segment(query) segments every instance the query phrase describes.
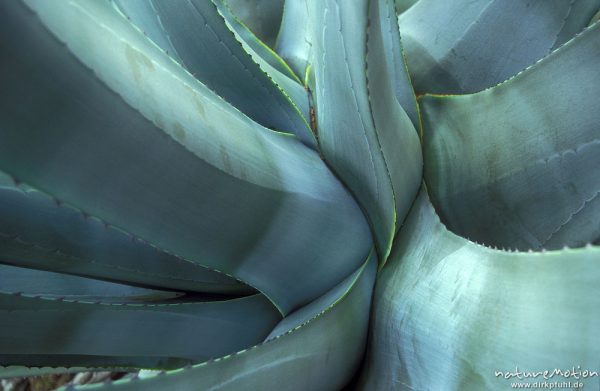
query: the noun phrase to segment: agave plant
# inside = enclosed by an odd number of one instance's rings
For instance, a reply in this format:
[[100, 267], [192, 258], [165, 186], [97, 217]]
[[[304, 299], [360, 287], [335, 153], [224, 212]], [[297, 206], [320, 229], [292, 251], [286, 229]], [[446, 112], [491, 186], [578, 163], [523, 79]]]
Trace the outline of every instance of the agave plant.
[[335, 390], [346, 387], [364, 390], [464, 390], [507, 389], [526, 372], [541, 381], [574, 380], [598, 385], [600, 310], [600, 119], [600, 23], [594, 22], [600, 0], [425, 0], [415, 1], [361, 0], [9, 0], [0, 2], [0, 369], [1, 378], [90, 371], [129, 372], [119, 380], [75, 388], [105, 390]]

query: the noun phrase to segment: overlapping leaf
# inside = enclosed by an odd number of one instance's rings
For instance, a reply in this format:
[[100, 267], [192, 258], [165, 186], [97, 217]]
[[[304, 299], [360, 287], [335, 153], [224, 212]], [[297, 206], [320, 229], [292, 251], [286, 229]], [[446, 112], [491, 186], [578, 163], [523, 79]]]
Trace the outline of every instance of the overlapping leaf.
[[85, 278], [59, 273], [49, 272], [7, 265], [0, 265], [0, 293], [26, 293], [33, 296], [39, 295], [47, 298], [76, 301], [80, 300], [105, 302], [136, 303], [161, 302], [183, 297], [185, 293], [179, 292], [149, 289]]
[[56, 273], [0, 265], [0, 347], [0, 364], [36, 366], [51, 365], [71, 365], [75, 362], [85, 366], [138, 366], [169, 367], [203, 360], [239, 350], [265, 338], [281, 316], [263, 295], [257, 294], [243, 298], [228, 299], [216, 296], [198, 295], [185, 295], [179, 292], [159, 291]]
[[421, 101], [424, 128], [425, 178], [442, 219], [452, 230], [473, 240], [495, 246], [524, 249], [559, 248], [565, 245], [578, 246], [597, 240], [600, 236], [598, 195], [600, 191], [600, 112], [596, 108], [600, 95], [600, 24], [597, 23], [531, 68], [499, 86], [473, 95], [453, 96], [425, 96]]
[[91, 301], [98, 295], [91, 292], [91, 298], [80, 300], [47, 298], [36, 293], [31, 295], [19, 295], [0, 293], [0, 345], [2, 349], [0, 356], [0, 365], [51, 366], [73, 365], [76, 361], [78, 366], [137, 366], [170, 367], [200, 361], [234, 352], [258, 342], [266, 336], [281, 316], [266, 298], [259, 294], [243, 298], [220, 301], [130, 304], [122, 302], [99, 303]]
[[[261, 41], [256, 36], [249, 28], [240, 21], [225, 2], [221, 1], [214, 1], [220, 14], [224, 17], [229, 27], [234, 33], [245, 49], [252, 57], [278, 84], [283, 86], [286, 91], [295, 91], [299, 94], [294, 101], [300, 101], [304, 102], [304, 110], [307, 111], [306, 102], [307, 98], [306, 94], [303, 90], [298, 88], [298, 84], [303, 83], [282, 58], [274, 51]], [[286, 76], [290, 81], [286, 80], [283, 76]], [[298, 83], [295, 86], [291, 81]]]
[[[421, 160], [417, 134], [402, 107], [393, 99], [383, 99], [390, 96], [389, 85], [394, 81], [395, 73], [405, 71], [397, 63], [390, 65], [384, 60], [386, 44], [382, 42], [382, 31], [389, 32], [389, 21], [387, 8], [382, 9], [382, 14], [369, 14], [368, 1], [350, 2], [328, 0], [309, 2], [309, 13], [314, 18], [311, 35], [313, 40], [312, 55], [315, 78], [314, 92], [320, 145], [326, 160], [352, 191], [368, 216], [383, 262], [389, 252], [392, 239], [417, 189], [421, 172]], [[372, 21], [370, 32], [378, 41], [367, 42], [367, 23], [370, 16]], [[367, 58], [367, 43], [369, 47], [369, 58]], [[371, 75], [367, 70], [367, 60]]]
[[[377, 285], [368, 354], [357, 389], [503, 389], [511, 385], [494, 371], [594, 368], [600, 351], [594, 333], [599, 327], [596, 261], [600, 258], [598, 247], [536, 253], [503, 252], [479, 245], [456, 233], [494, 246], [541, 249], [600, 242], [599, 135], [598, 131], [599, 23], [562, 46], [585, 26], [600, 5], [599, 0], [553, 2], [541, 0], [418, 1], [380, 0], [287, 0], [278, 42], [273, 44], [283, 2], [232, 0], [72, 0], [60, 2], [26, 0], [0, 3], [0, 169], [9, 175], [0, 174], [0, 365], [26, 365], [0, 368], [0, 377], [55, 372], [50, 366], [180, 368], [156, 374], [150, 372], [86, 389], [144, 390], [342, 389], [355, 374], [363, 357], [378, 251], [382, 273]], [[424, 187], [414, 202], [421, 181], [420, 114], [404, 57], [399, 22], [417, 92], [472, 93], [497, 84], [555, 50], [549, 57], [501, 85], [469, 96], [423, 96], [426, 183], [442, 218], [455, 233], [441, 223]], [[322, 162], [319, 153], [350, 190], [352, 196]], [[317, 146], [308, 122], [318, 132], [320, 152], [307, 148]], [[23, 269], [5, 264], [53, 271]]]
[[400, 14], [404, 12], [414, 5], [414, 4], [418, 2], [420, 0], [395, 0], [394, 3], [395, 3], [396, 13]]
[[[30, 1], [36, 15], [17, 2], [2, 3], [0, 45], [4, 71], [0, 75], [4, 92], [0, 98], [3, 129], [0, 133], [0, 168], [19, 180], [45, 191], [60, 200], [173, 254], [202, 265], [225, 272], [257, 288], [276, 304], [283, 314], [313, 300], [356, 269], [371, 247], [370, 233], [359, 207], [318, 157], [295, 138], [267, 130], [232, 108], [182, 69], [115, 10], [108, 2], [85, 1], [53, 3]], [[48, 32], [46, 25], [66, 46]]]
[[292, 68], [300, 77], [305, 78], [309, 65], [312, 42], [311, 34], [315, 27], [311, 25], [316, 22], [309, 15], [309, 0], [286, 0], [283, 12], [281, 26], [277, 42], [276, 51]]
[[544, 57], [552, 50], [567, 41], [586, 26], [593, 15], [600, 7], [600, 0], [555, 1], [537, 0], [509, 1], [501, 0], [459, 0], [455, 1], [437, 0], [422, 0], [400, 16], [400, 27], [407, 55], [407, 60], [416, 91], [421, 94], [426, 93], [455, 94], [476, 92], [500, 83]]
[[[483, 247], [451, 233], [440, 223], [424, 189], [414, 205], [395, 245], [394, 253], [380, 274], [376, 287], [368, 353], [358, 388], [366, 390], [414, 389], [419, 390], [506, 390], [513, 381], [497, 376], [495, 372], [515, 372], [516, 366], [522, 371], [581, 370], [596, 371], [600, 352], [596, 332], [600, 327], [600, 294], [598, 282], [599, 274], [600, 248], [596, 247], [539, 253], [510, 253]], [[596, 377], [581, 380], [587, 387], [598, 383]], [[552, 380], [567, 380], [557, 376]]]
[[250, 294], [253, 289], [226, 275], [208, 269], [159, 250], [136, 238], [68, 206], [57, 202], [48, 196], [29, 187], [12, 185], [6, 176], [0, 176], [0, 262], [10, 264], [141, 285], [194, 292], [209, 292], [227, 294]]
[[361, 361], [365, 345], [371, 295], [377, 267], [376, 256], [374, 250], [363, 265], [354, 273], [324, 296], [281, 321], [264, 343], [236, 353], [194, 366], [142, 379], [117, 381], [107, 386], [102, 386], [97, 389], [126, 390], [202, 389], [219, 390], [237, 390], [241, 389], [262, 390], [274, 389], [295, 390], [330, 390], [340, 389], [350, 380]]
[[[116, 0], [116, 4], [138, 27], [163, 49], [203, 83], [240, 110], [264, 126], [280, 131], [294, 133], [306, 143], [314, 146], [315, 140], [307, 121], [308, 115], [308, 102], [303, 87], [282, 75], [277, 75], [279, 71], [262, 66], [245, 50], [232, 31], [226, 24], [215, 3], [224, 0], [176, 0], [167, 2], [151, 0]], [[269, 76], [266, 71], [273, 71]]]
[[278, 36], [278, 32], [281, 21], [285, 0], [224, 0], [234, 13], [244, 24], [250, 28], [257, 37], [271, 47], [274, 47]]

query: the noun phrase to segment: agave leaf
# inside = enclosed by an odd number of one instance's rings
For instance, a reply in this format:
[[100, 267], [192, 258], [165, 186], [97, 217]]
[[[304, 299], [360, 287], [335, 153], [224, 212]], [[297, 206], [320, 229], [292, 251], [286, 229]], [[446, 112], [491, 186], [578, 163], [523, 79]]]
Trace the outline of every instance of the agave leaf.
[[282, 17], [285, 0], [225, 0], [228, 6], [239, 19], [258, 37], [270, 47], [275, 47], [275, 43], [278, 38], [278, 32]]
[[[308, 95], [300, 79], [281, 57], [257, 38], [252, 32], [235, 17], [223, 0], [213, 0], [218, 8], [220, 14], [225, 18], [227, 25], [234, 33], [237, 39], [242, 45], [245, 51], [252, 56], [253, 60], [258, 64], [262, 70], [266, 72], [276, 85], [281, 87], [283, 90], [297, 106], [303, 116], [304, 120], [309, 119], [309, 100]], [[316, 141], [311, 129], [309, 144], [316, 147]]]
[[301, 85], [293, 82], [282, 75], [273, 79], [265, 72], [273, 69], [264, 67], [267, 62], [262, 62], [263, 67], [245, 50], [218, 11], [214, 1], [198, 0], [175, 0], [166, 2], [151, 0], [114, 0], [128, 18], [164, 50], [203, 83], [243, 112], [264, 126], [280, 131], [294, 133], [309, 145], [314, 146], [316, 142], [308, 123], [308, 98]]
[[396, 12], [398, 15], [404, 12], [414, 5], [414, 4], [418, 2], [420, 0], [395, 0], [395, 6]]
[[589, 25], [590, 26], [600, 20], [600, 8], [597, 13], [591, 18]]
[[600, 305], [599, 267], [600, 247], [540, 253], [513, 253], [494, 250], [476, 244], [449, 232], [439, 221], [425, 191], [421, 191], [394, 246], [393, 255], [380, 273], [375, 291], [371, 333], [365, 366], [357, 388], [367, 390], [413, 389], [418, 390], [507, 390], [514, 381], [496, 377], [495, 371], [514, 372], [516, 366], [522, 371], [565, 370], [580, 366], [582, 370], [597, 370], [600, 347], [596, 333], [600, 326], [600, 314], [596, 310]]
[[[46, 356], [39, 365], [47, 365], [47, 356], [54, 356], [53, 365], [70, 365], [62, 359], [71, 355], [82, 356], [79, 362], [81, 366], [97, 366], [101, 362], [102, 366], [123, 365], [123, 359], [131, 366], [142, 365], [147, 362], [136, 362], [134, 357], [144, 357], [148, 359], [175, 358], [198, 361], [227, 354], [255, 344], [264, 338], [281, 317], [269, 301], [261, 294], [231, 300], [202, 302], [174, 302], [159, 304], [96, 303], [85, 301], [79, 302], [26, 295], [0, 294], [0, 343], [3, 355], [26, 355], [28, 363], [13, 361], [9, 364], [25, 364], [29, 366], [35, 363], [36, 355]], [[96, 360], [86, 361], [85, 355], [96, 356]], [[113, 357], [121, 358], [113, 361]]]
[[255, 290], [230, 277], [161, 251], [136, 238], [66, 205], [58, 203], [48, 196], [30, 187], [12, 185], [0, 175], [0, 262], [29, 267], [141, 285], [196, 292], [208, 292], [228, 294], [248, 294]]
[[309, 0], [285, 0], [281, 25], [277, 41], [276, 50], [279, 55], [283, 58], [298, 75], [305, 76], [308, 66], [312, 43], [311, 33], [312, 29], [310, 26], [314, 22], [309, 13]]
[[589, 26], [589, 22], [593, 19], [595, 14], [600, 11], [600, 0], [590, 0], [586, 1], [576, 0], [575, 1], [571, 1], [570, 8], [567, 15], [562, 22], [562, 26], [557, 36], [552, 50], [556, 49], [571, 39], [576, 35], [581, 32], [583, 28]]
[[59, 298], [71, 300], [78, 300], [131, 303], [164, 301], [180, 297], [185, 294], [180, 292], [154, 290], [107, 282], [98, 280], [67, 275], [59, 273], [48, 272], [6, 265], [0, 265], [0, 292], [9, 293], [18, 292], [33, 295], [42, 295], [49, 298]]
[[[130, 24], [108, 2], [84, 1], [70, 2], [30, 2], [37, 16], [16, 2], [1, 2], [0, 49], [4, 70], [0, 75], [3, 92], [0, 97], [0, 115], [3, 127], [0, 137], [0, 169], [60, 200], [150, 243], [154, 246], [188, 260], [227, 273], [264, 293], [285, 314], [315, 299], [358, 267], [372, 246], [367, 223], [353, 199], [316, 154], [293, 137], [264, 129], [229, 105], [188, 74]], [[44, 24], [65, 43], [66, 47], [45, 29]]]
[[[364, 268], [371, 268], [371, 263], [377, 263], [375, 250], [372, 249], [364, 264], [346, 279], [328, 292], [309, 304], [301, 308], [282, 319], [274, 329], [270, 333], [266, 340], [267, 341], [277, 338], [291, 330], [298, 328], [309, 322], [316, 316], [336, 305], [336, 303], [342, 299], [352, 290], [363, 273], [371, 273]], [[364, 279], [371, 279], [374, 283], [374, 274], [370, 277], [364, 277]], [[369, 285], [369, 283], [364, 284]]]
[[[394, 193], [396, 220], [396, 230], [400, 225], [408, 212], [422, 180], [422, 160], [420, 140], [413, 124], [419, 122], [416, 101], [402, 56], [402, 51], [394, 6], [392, 0], [370, 0], [369, 23], [367, 42], [367, 83], [371, 112], [381, 149], [391, 181]], [[407, 112], [402, 108], [408, 106]]]
[[245, 389], [252, 390], [280, 389], [285, 390], [337, 390], [342, 388], [353, 375], [362, 358], [364, 349], [369, 316], [368, 315], [377, 262], [374, 251], [360, 269], [322, 298], [284, 319], [276, 329], [277, 336], [273, 338], [273, 334], [263, 343], [221, 358], [189, 367], [142, 379], [117, 381], [108, 386], [104, 384], [97, 389], [132, 390], [142, 390], [146, 391], [170, 389], [235, 390]]
[[[395, 231], [403, 219], [405, 210], [417, 191], [421, 167], [417, 133], [400, 106], [388, 91], [396, 70], [389, 67], [381, 35], [389, 32], [378, 32], [378, 47], [369, 48], [369, 58], [366, 50], [368, 18], [368, 1], [350, 2], [328, 0], [310, 2], [310, 13], [316, 19], [312, 25], [314, 70], [316, 106], [320, 146], [326, 159], [353, 192], [365, 210], [371, 224], [382, 261], [387, 257]], [[387, 29], [381, 15], [372, 15], [373, 29]]]
[[600, 24], [596, 24], [531, 68], [495, 88], [471, 95], [457, 96], [425, 96], [421, 101], [424, 128], [425, 178], [443, 221], [454, 231], [477, 241], [496, 246], [524, 249], [559, 248], [565, 245], [577, 246], [596, 240], [600, 235], [598, 220], [600, 205], [596, 200], [600, 191], [600, 128], [600, 112], [595, 108], [600, 96]]
[[[368, 88], [376, 93], [370, 95], [373, 110], [377, 110], [379, 104], [394, 105], [385, 101], [394, 99], [387, 91], [389, 83], [393, 83], [393, 92], [400, 105], [409, 117], [415, 128], [420, 130], [419, 110], [416, 98], [411, 82], [404, 56], [404, 50], [402, 45], [398, 23], [393, 2], [389, 1], [382, 2], [378, 0], [380, 4], [375, 6], [380, 10], [370, 10], [370, 21], [378, 25], [369, 27], [368, 41], [374, 41], [369, 49], [367, 62], [370, 67], [368, 77], [368, 82], [381, 83], [380, 87], [370, 86]], [[410, 138], [403, 135], [402, 140]], [[388, 83], [383, 83], [386, 78]], [[380, 70], [384, 74], [378, 74]], [[386, 92], [379, 92], [385, 89]], [[377, 125], [378, 129], [382, 125]]]
[[[280, 85], [283, 83], [290, 83], [289, 78], [302, 86], [302, 82], [294, 72], [280, 56], [272, 49], [255, 36], [252, 31], [237, 18], [224, 0], [215, 0], [214, 2], [220, 13], [225, 19], [229, 28], [234, 32], [238, 41], [242, 44], [244, 48], [261, 67], [264, 70]], [[302, 102], [304, 110], [307, 110], [307, 95], [302, 88], [296, 88], [299, 86], [284, 84], [284, 91], [291, 92], [297, 89], [303, 93], [292, 99], [297, 102]]]
[[409, 67], [416, 91], [420, 93], [470, 93], [480, 91], [504, 81], [545, 56], [584, 28], [600, 6], [600, 0], [559, 1], [533, 0], [514, 1], [496, 0], [459, 0], [455, 1], [435, 0], [422, 0], [400, 16], [400, 26]]

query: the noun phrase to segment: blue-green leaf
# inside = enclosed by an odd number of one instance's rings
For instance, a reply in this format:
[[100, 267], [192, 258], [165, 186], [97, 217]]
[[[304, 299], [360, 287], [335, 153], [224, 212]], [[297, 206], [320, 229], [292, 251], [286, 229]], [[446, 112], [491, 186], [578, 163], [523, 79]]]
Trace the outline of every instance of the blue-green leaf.
[[[516, 253], [497, 251], [476, 244], [449, 232], [440, 222], [426, 194], [422, 191], [396, 241], [393, 254], [379, 276], [375, 292], [369, 346], [358, 390], [507, 390], [517, 379], [507, 380], [496, 375], [495, 371], [514, 372], [516, 367], [522, 371], [567, 370], [577, 369], [598, 371], [600, 314], [596, 309], [600, 307], [599, 263], [600, 247], [538, 253]], [[581, 380], [587, 387], [598, 383], [596, 377]], [[556, 376], [553, 380], [562, 381], [567, 379]], [[543, 380], [541, 376], [536, 379], [530, 378], [531, 382]]]
[[215, 0], [215, 3], [220, 13], [225, 19], [229, 27], [234, 33], [244, 48], [261, 67], [264, 70], [271, 76], [278, 85], [283, 85], [284, 90], [288, 92], [300, 90], [304, 95], [292, 97], [293, 101], [303, 103], [303, 110], [307, 110], [306, 105], [307, 96], [303, 89], [293, 85], [286, 79], [290, 79], [301, 85], [303, 83], [294, 72], [276, 52], [256, 37], [254, 33], [236, 17], [225, 0]]
[[409, 67], [417, 93], [470, 93], [480, 91], [504, 81], [547, 55], [552, 50], [568, 40], [584, 28], [600, 6], [600, 0], [554, 1], [538, 0], [507, 1], [503, 0], [422, 0], [400, 16], [400, 26]]
[[559, 248], [565, 245], [578, 246], [597, 240], [600, 236], [598, 195], [600, 191], [600, 112], [596, 107], [600, 97], [600, 24], [597, 23], [534, 66], [499, 86], [476, 94], [459, 96], [425, 96], [421, 101], [424, 128], [425, 178], [443, 221], [454, 231], [473, 240], [495, 246], [522, 249]]
[[[417, 135], [412, 124], [389, 90], [394, 78], [394, 70], [388, 64], [384, 43], [379, 42], [377, 47], [370, 48], [367, 58], [368, 1], [350, 2], [328, 0], [324, 1], [311, 1], [309, 12], [315, 19], [312, 25], [313, 52], [316, 106], [320, 145], [325, 158], [351, 190], [365, 210], [372, 227], [382, 263], [388, 255], [393, 237], [404, 216], [406, 207], [415, 195], [418, 188], [421, 166]], [[384, 17], [386, 8], [383, 15], [375, 14], [372, 29], [379, 29], [379, 41], [383, 40], [380, 34], [387, 34]]]
[[63, 204], [36, 190], [22, 185], [18, 187], [11, 185], [0, 172], [0, 262], [15, 265], [142, 285], [194, 292], [208, 292], [228, 294], [250, 294], [253, 289], [224, 274], [213, 271], [160, 250], [95, 218]]
[[282, 17], [283, 9], [285, 0], [224, 0], [238, 18], [261, 40], [271, 47], [274, 47], [278, 36], [278, 32]]
[[312, 31], [311, 25], [314, 21], [309, 14], [309, 0], [286, 0], [284, 6], [282, 20], [276, 47], [277, 52], [290, 66], [297, 74], [304, 78], [306, 74], [310, 56], [312, 43], [311, 35]]
[[50, 298], [73, 300], [131, 303], [143, 303], [164, 301], [183, 297], [184, 293], [171, 291], [155, 290], [85, 278], [63, 274], [30, 269], [6, 265], [0, 265], [0, 292], [11, 293], [17, 292], [35, 296], [39, 295]]
[[422, 180], [422, 160], [420, 140], [413, 124], [419, 125], [419, 116], [416, 100], [402, 56], [402, 49], [393, 2], [389, 0], [370, 0], [369, 23], [367, 42], [367, 85], [372, 118], [389, 175], [394, 193], [396, 221], [397, 230], [408, 212]]
[[420, 0], [395, 0], [395, 6], [397, 15], [398, 14], [400, 14], [404, 12], [414, 5], [414, 4], [418, 2]]
[[[225, 355], [255, 344], [264, 338], [281, 317], [265, 296], [259, 294], [243, 298], [222, 301], [165, 303], [159, 304], [129, 304], [121, 302], [98, 303], [41, 297], [0, 293], [0, 343], [1, 349], [0, 364], [36, 366], [47, 365], [50, 359], [54, 366], [70, 365], [69, 356], [77, 356], [78, 366], [143, 366], [154, 360], [157, 366], [171, 358], [195, 362]], [[24, 356], [25, 363], [10, 355]], [[42, 360], [36, 361], [38, 354]]]
[[0, 96], [0, 169], [54, 197], [176, 256], [230, 274], [265, 294], [285, 314], [317, 298], [359, 266], [372, 246], [369, 229], [361, 210], [316, 153], [293, 137], [263, 128], [227, 104], [170, 59], [107, 2], [82, 0], [73, 2], [29, 1], [36, 15], [17, 2], [0, 2], [0, 49], [4, 70], [0, 75], [3, 92]]
[[264, 126], [280, 131], [294, 133], [309, 145], [314, 146], [316, 141], [307, 121], [308, 113], [307, 97], [301, 85], [291, 82], [283, 84], [281, 78], [272, 79], [243, 47], [218, 11], [214, 2], [223, 0], [173, 0], [168, 2], [152, 0], [114, 0], [128, 18], [164, 50], [203, 83], [240, 110]]
[[[416, 98], [411, 82], [404, 56], [404, 49], [402, 44], [398, 22], [394, 9], [394, 4], [390, 1], [386, 1], [377, 7], [381, 9], [377, 15], [372, 11], [370, 15], [370, 21], [377, 24], [377, 33], [381, 37], [376, 39], [382, 43], [375, 43], [373, 48], [369, 48], [369, 55], [374, 63], [385, 61], [386, 71], [382, 77], [374, 71], [373, 74], [368, 76], [370, 80], [376, 77], [389, 79], [388, 82], [393, 84], [393, 90], [397, 100], [402, 108], [410, 118], [415, 128], [420, 130], [419, 110]], [[380, 97], [379, 90], [375, 89], [375, 95]], [[377, 103], [372, 102], [373, 109], [377, 108]], [[379, 89], [387, 88], [385, 85]], [[371, 26], [371, 31], [375, 28]], [[373, 95], [370, 100], [374, 100]], [[374, 32], [369, 35], [375, 34], [375, 30]], [[377, 49], [377, 53], [373, 52]], [[377, 67], [373, 67], [378, 71]], [[369, 39], [374, 39], [369, 36]]]
[[142, 379], [117, 381], [109, 385], [86, 386], [80, 389], [142, 390], [146, 391], [172, 389], [185, 390], [280, 390], [297, 391], [312, 390], [339, 390], [352, 378], [362, 359], [365, 346], [372, 289], [375, 278], [377, 260], [373, 251], [365, 264], [324, 297], [314, 302], [283, 320], [274, 333], [263, 343], [227, 356], [189, 367]]

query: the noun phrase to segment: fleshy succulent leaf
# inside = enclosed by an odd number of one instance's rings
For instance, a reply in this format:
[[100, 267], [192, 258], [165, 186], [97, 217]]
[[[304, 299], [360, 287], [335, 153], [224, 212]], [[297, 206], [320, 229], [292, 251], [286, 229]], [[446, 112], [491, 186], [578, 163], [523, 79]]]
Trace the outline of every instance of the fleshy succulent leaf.
[[275, 47], [276, 40], [278, 39], [278, 32], [282, 17], [283, 9], [285, 0], [224, 0], [234, 13], [260, 40], [264, 42], [270, 47]]
[[595, 15], [592, 17], [588, 26], [590, 26], [600, 20], [600, 8], [599, 8]]
[[65, 391], [190, 390], [499, 390], [534, 386], [523, 372], [562, 374], [593, 387], [591, 379], [575, 377], [575, 371], [598, 371], [600, 309], [600, 219], [600, 88], [600, 0], [46, 0], [0, 0], [0, 389], [49, 380]]
[[579, 246], [597, 239], [600, 235], [598, 220], [600, 205], [596, 200], [600, 191], [600, 171], [596, 169], [600, 164], [600, 111], [595, 109], [600, 93], [597, 84], [589, 81], [600, 80], [600, 24], [595, 24], [537, 64], [499, 86], [476, 94], [456, 96], [426, 96], [421, 99], [424, 132], [425, 178], [442, 219], [452, 230], [473, 240], [495, 246], [522, 249], [560, 248], [564, 246]]
[[[393, 72], [382, 57], [386, 55], [383, 44], [372, 50], [368, 68], [381, 70], [376, 83], [368, 86], [367, 73], [367, 45], [368, 1], [350, 2], [329, 0], [310, 2], [309, 14], [314, 15], [313, 30], [311, 34], [313, 41], [312, 54], [315, 79], [315, 95], [320, 147], [326, 160], [352, 191], [365, 210], [371, 224], [382, 263], [388, 255], [394, 234], [403, 219], [404, 207], [417, 192], [421, 168], [421, 159], [417, 133], [403, 110], [393, 98], [382, 107], [378, 107], [372, 112], [370, 99], [380, 95], [389, 97], [390, 93], [382, 90], [393, 80]], [[377, 28], [384, 28], [382, 24], [377, 23]]]
[[[372, 65], [368, 76], [369, 80], [377, 78], [381, 85], [377, 88], [369, 87], [375, 90], [375, 94], [370, 96], [372, 101], [376, 98], [383, 102], [383, 95], [388, 99], [392, 99], [387, 91], [389, 85], [393, 85], [393, 90], [397, 100], [412, 122], [415, 128], [420, 130], [420, 122], [418, 105], [412, 85], [404, 55], [404, 51], [401, 39], [400, 32], [393, 2], [389, 1], [382, 3], [378, 0], [370, 0], [372, 7], [376, 7], [380, 10], [370, 10], [369, 19], [376, 26], [369, 24], [368, 39], [375, 41], [368, 49], [367, 62]], [[378, 103], [372, 102], [373, 112], [377, 109]], [[393, 103], [381, 102], [382, 104], [393, 105]], [[402, 140], [409, 139], [405, 135]], [[379, 71], [383, 72], [380, 76]], [[381, 65], [378, 63], [386, 63]]]
[[[367, 34], [367, 85], [371, 114], [380, 145], [380, 151], [384, 158], [394, 192], [396, 223], [397, 230], [408, 212], [418, 190], [422, 177], [422, 158], [418, 134], [413, 124], [419, 124], [419, 116], [416, 101], [402, 56], [402, 50], [393, 2], [389, 0], [369, 0], [369, 22]], [[397, 52], [397, 56], [387, 54]]]
[[13, 293], [17, 292], [34, 296], [39, 295], [49, 298], [75, 300], [130, 303], [143, 303], [164, 301], [179, 298], [186, 294], [179, 292], [148, 289], [127, 285], [108, 282], [64, 274], [37, 270], [7, 265], [0, 265], [0, 292], [7, 293]]
[[283, 58], [298, 75], [305, 76], [309, 62], [312, 43], [311, 33], [313, 29], [310, 25], [315, 22], [309, 16], [309, 0], [286, 0], [283, 11], [282, 21], [278, 37], [276, 48], [277, 53]]
[[106, 224], [102, 221], [63, 204], [40, 192], [22, 184], [18, 187], [11, 184], [0, 174], [0, 262], [9, 264], [147, 286], [195, 292], [207, 292], [227, 294], [236, 294], [252, 293], [253, 289], [226, 275], [203, 267], [160, 250], [143, 241]]
[[[281, 76], [284, 76], [301, 85], [302, 81], [299, 78], [289, 66], [274, 50], [258, 39], [254, 33], [237, 18], [224, 0], [213, 0], [220, 13], [225, 19], [228, 25], [244, 48], [263, 69], [280, 85], [288, 81]], [[291, 99], [296, 102], [303, 102], [303, 113], [307, 113], [306, 103], [307, 97], [305, 93], [302, 88], [298, 89], [304, 94]], [[284, 84], [284, 91], [291, 92], [298, 87]]]
[[257, 390], [282, 389], [291, 391], [341, 389], [352, 377], [361, 360], [365, 346], [371, 296], [377, 268], [377, 261], [374, 250], [361, 268], [327, 294], [327, 299], [317, 300], [301, 310], [295, 321], [282, 321], [281, 334], [275, 337], [271, 336], [263, 343], [227, 356], [189, 367], [142, 379], [117, 381], [108, 386], [101, 385], [81, 387], [82, 390], [87, 389], [142, 390], [147, 391], [169, 389], [189, 389], [234, 390], [244, 389]]
[[396, 13], [399, 14], [403, 13], [420, 0], [395, 0], [395, 5]]
[[599, 351], [595, 333], [600, 327], [600, 314], [596, 310], [600, 304], [598, 261], [600, 257], [600, 248], [596, 247], [539, 253], [504, 252], [484, 247], [452, 234], [440, 222], [426, 193], [422, 190], [395, 244], [393, 255], [380, 273], [375, 291], [371, 335], [366, 361], [358, 389], [369, 390], [413, 389], [420, 390], [505, 390], [515, 381], [497, 377], [495, 371], [514, 372], [516, 366], [523, 371], [564, 370], [579, 366], [581, 370], [597, 370]]
[[[28, 2], [36, 11], [35, 15], [16, 2], [2, 3], [0, 47], [5, 69], [0, 75], [4, 93], [0, 97], [0, 113], [3, 119], [3, 130], [0, 134], [0, 169], [58, 199], [177, 256], [232, 275], [265, 294], [285, 314], [315, 299], [358, 267], [371, 247], [370, 232], [359, 207], [317, 155], [294, 137], [267, 130], [241, 114], [188, 74], [132, 25], [108, 3], [84, 0], [66, 3]], [[65, 45], [48, 33], [46, 25]]]
[[262, 66], [247, 52], [227, 25], [223, 17], [218, 11], [215, 3], [223, 0], [175, 0], [166, 2], [151, 0], [114, 0], [124, 14], [150, 38], [204, 84], [246, 114], [264, 126], [280, 131], [293, 133], [309, 145], [314, 146], [316, 141], [307, 121], [308, 115], [308, 98], [301, 85], [282, 75], [270, 76], [265, 72], [276, 70]]
[[[0, 265], [0, 328], [1, 364], [21, 364], [30, 366], [57, 365], [70, 365], [75, 362], [89, 366], [137, 366], [168, 367], [179, 366], [232, 352], [262, 340], [270, 331], [280, 318], [280, 314], [263, 295], [229, 299], [225, 297], [201, 295], [185, 295], [179, 292], [159, 291], [56, 273]], [[4, 378], [11, 373], [0, 373]]]
[[496, 0], [459, 0], [455, 1], [435, 0], [422, 0], [400, 16], [400, 27], [409, 66], [415, 89], [419, 94], [428, 93], [453, 94], [477, 92], [502, 82], [547, 55], [550, 51], [568, 40], [583, 29], [600, 6], [600, 0], [559, 1], [533, 0], [514, 1]]
[[[78, 356], [77, 361], [83, 366], [123, 366], [143, 366], [153, 359], [156, 366], [162, 366], [166, 359], [172, 358], [196, 362], [234, 352], [258, 342], [264, 338], [280, 318], [280, 314], [264, 296], [259, 294], [242, 298], [221, 301], [191, 302], [174, 302], [158, 304], [129, 304], [120, 302], [100, 303], [88, 301], [73, 301], [34, 295], [0, 293], [0, 344], [2, 348], [1, 361], [5, 355], [25, 355], [27, 362], [13, 361], [9, 364], [46, 365], [51, 357], [53, 365], [69, 365], [68, 356]], [[40, 363], [35, 362], [37, 354], [43, 357]], [[136, 361], [136, 357], [144, 357], [141, 362]], [[90, 362], [84, 358], [92, 355]]]

